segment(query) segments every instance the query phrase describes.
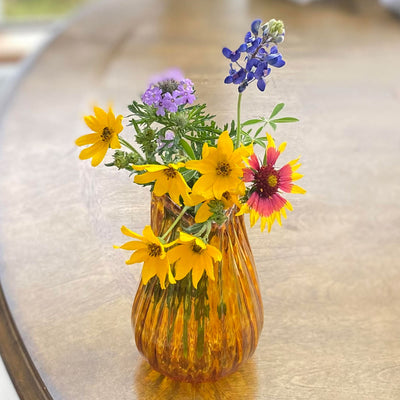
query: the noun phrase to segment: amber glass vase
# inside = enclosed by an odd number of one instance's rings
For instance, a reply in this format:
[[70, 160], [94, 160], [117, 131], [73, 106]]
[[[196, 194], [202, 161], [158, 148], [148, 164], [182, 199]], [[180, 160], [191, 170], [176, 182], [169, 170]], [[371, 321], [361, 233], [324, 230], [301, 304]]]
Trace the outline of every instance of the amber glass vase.
[[[214, 225], [209, 236], [210, 244], [220, 249], [223, 260], [214, 264], [215, 281], [209, 279], [205, 272], [199, 282], [197, 289], [192, 286], [191, 273], [175, 284], [167, 284], [166, 289], [161, 289], [158, 278], [154, 277], [146, 285], [140, 284], [134, 302], [132, 312], [132, 321], [137, 347], [155, 370], [175, 380], [189, 382], [199, 382], [212, 381], [233, 372], [252, 355], [256, 347], [263, 323], [263, 311], [257, 276], [243, 218], [235, 215], [236, 209], [227, 210], [227, 220], [222, 226]], [[166, 232], [182, 210], [168, 196], [158, 197], [153, 195], [151, 205], [151, 226], [156, 235], [161, 236]], [[171, 232], [169, 240], [177, 238], [181, 229], [194, 223], [193, 217], [186, 214]]]

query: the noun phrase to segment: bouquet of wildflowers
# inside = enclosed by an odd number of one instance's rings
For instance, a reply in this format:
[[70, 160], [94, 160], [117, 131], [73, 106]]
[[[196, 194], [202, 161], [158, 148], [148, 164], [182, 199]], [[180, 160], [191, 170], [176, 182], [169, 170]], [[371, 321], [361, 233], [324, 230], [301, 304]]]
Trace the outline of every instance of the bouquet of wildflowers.
[[[276, 116], [284, 108], [284, 103], [276, 105], [268, 118], [256, 118], [244, 122], [240, 120], [241, 100], [246, 88], [254, 82], [260, 91], [265, 91], [268, 77], [274, 68], [280, 68], [286, 65], [278, 48], [285, 35], [283, 23], [272, 19], [264, 24], [258, 19], [251, 24], [251, 30], [245, 35], [243, 43], [234, 51], [224, 46], [222, 53], [229, 61], [229, 72], [223, 81], [227, 84], [237, 85], [238, 93], [237, 119], [222, 127], [217, 126], [213, 116], [207, 113], [205, 104], [195, 104], [196, 98], [192, 81], [184, 77], [179, 70], [171, 70], [153, 79], [139, 101], [134, 101], [128, 107], [131, 114], [127, 117], [130, 129], [125, 131], [127, 138], [121, 138], [123, 115], [116, 116], [111, 108], [107, 111], [94, 106], [94, 115], [86, 116], [84, 121], [93, 132], [76, 139], [77, 146], [90, 145], [80, 152], [80, 159], [90, 159], [93, 166], [99, 165], [109, 149], [114, 149], [113, 158], [106, 166], [125, 170], [134, 175], [134, 183], [149, 187], [155, 196], [168, 196], [173, 202], [182, 207], [181, 212], [163, 236], [158, 237], [149, 225], [144, 228], [142, 235], [136, 233], [123, 226], [121, 231], [132, 239], [119, 248], [133, 252], [126, 264], [143, 263], [142, 280], [145, 286], [152, 278], [159, 279], [160, 288], [165, 289], [167, 280], [170, 285], [188, 277], [196, 290], [202, 277], [214, 280], [214, 265], [222, 259], [221, 250], [209, 244], [209, 236], [212, 226], [225, 224], [227, 211], [233, 208], [236, 215], [249, 214], [251, 227], [260, 219], [261, 230], [270, 229], [276, 220], [281, 225], [281, 217], [286, 218], [286, 211], [293, 208], [283, 193], [305, 193], [304, 189], [293, 183], [303, 176], [296, 172], [300, 166], [298, 158], [278, 167], [278, 158], [285, 148], [286, 142], [276, 146], [273, 136], [265, 132], [269, 126], [274, 132], [278, 124], [298, 121], [289, 117], [280, 118]], [[170, 238], [169, 234], [185, 214], [192, 215], [195, 223], [181, 230], [178, 237]], [[257, 145], [265, 149], [263, 157], [259, 159], [253, 150]], [[128, 141], [129, 136], [135, 141], [135, 146]]]

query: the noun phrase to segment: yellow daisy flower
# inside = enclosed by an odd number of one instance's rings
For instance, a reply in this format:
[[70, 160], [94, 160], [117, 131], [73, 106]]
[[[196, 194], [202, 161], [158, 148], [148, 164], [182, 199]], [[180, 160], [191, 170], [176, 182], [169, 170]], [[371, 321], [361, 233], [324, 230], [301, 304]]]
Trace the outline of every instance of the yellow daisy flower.
[[243, 146], [235, 150], [228, 131], [225, 131], [219, 136], [217, 148], [209, 147], [206, 142], [203, 146], [201, 160], [193, 160], [186, 162], [186, 168], [199, 171], [202, 175], [193, 186], [193, 193], [200, 195], [207, 199], [213, 199], [211, 198], [221, 199], [224, 192], [237, 193], [243, 190], [244, 185], [241, 179], [243, 175], [243, 157], [251, 154], [250, 149]]
[[148, 171], [143, 174], [134, 176], [134, 183], [143, 184], [155, 181], [155, 183], [153, 191], [156, 196], [161, 196], [167, 193], [176, 204], [180, 204], [180, 197], [181, 195], [185, 202], [191, 202], [189, 195], [191, 190], [184, 179], [182, 175], [177, 169], [182, 168], [186, 165], [180, 162], [176, 164], [160, 165], [155, 164], [137, 165], [132, 165], [132, 168], [139, 171], [146, 170]]
[[95, 106], [94, 109], [94, 116], [85, 116], [84, 120], [87, 125], [93, 132], [93, 133], [81, 136], [74, 143], [79, 146], [90, 145], [91, 146], [82, 150], [79, 156], [80, 160], [92, 158], [91, 164], [95, 167], [102, 162], [109, 147], [116, 149], [120, 148], [121, 146], [119, 142], [118, 135], [123, 129], [122, 122], [123, 116], [121, 115], [115, 116], [111, 107], [109, 109], [108, 113], [102, 109]]
[[192, 270], [192, 279], [193, 285], [196, 289], [199, 281], [205, 270], [210, 280], [215, 280], [214, 273], [214, 263], [222, 260], [222, 253], [215, 247], [204, 243], [201, 239], [183, 232], [180, 232], [180, 237], [174, 242], [179, 244], [168, 251], [168, 257], [171, 263], [176, 262], [175, 267], [175, 280], [181, 280]]
[[133, 238], [138, 239], [138, 241], [130, 241], [120, 246], [113, 246], [116, 248], [120, 248], [126, 250], [134, 250], [134, 251], [129, 260], [126, 261], [126, 264], [131, 264], [143, 262], [142, 277], [143, 284], [146, 285], [153, 276], [157, 275], [160, 281], [161, 288], [165, 290], [165, 280], [167, 273], [170, 283], [176, 283], [171, 271], [169, 260], [165, 251], [165, 247], [155, 235], [148, 224], [143, 231], [143, 236], [137, 234], [122, 225], [121, 229], [122, 233]]

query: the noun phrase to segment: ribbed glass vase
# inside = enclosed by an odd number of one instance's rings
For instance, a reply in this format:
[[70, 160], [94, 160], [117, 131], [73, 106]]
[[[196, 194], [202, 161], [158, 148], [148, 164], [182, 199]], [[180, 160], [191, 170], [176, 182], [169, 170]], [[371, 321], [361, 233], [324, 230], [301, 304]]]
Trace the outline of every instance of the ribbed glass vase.
[[[158, 277], [153, 277], [146, 285], [140, 284], [134, 302], [132, 312], [132, 321], [137, 347], [155, 370], [175, 380], [189, 382], [199, 382], [212, 381], [233, 372], [252, 355], [256, 348], [263, 323], [263, 308], [254, 261], [249, 243], [243, 218], [235, 216], [236, 208], [227, 211], [227, 220], [222, 226], [214, 225], [209, 236], [209, 243], [219, 249], [222, 254], [222, 261], [214, 264], [214, 282], [204, 272], [196, 290], [192, 284], [191, 273], [175, 284], [166, 284], [166, 289], [161, 289]], [[168, 196], [158, 197], [153, 195], [151, 205], [151, 226], [156, 235], [163, 236], [182, 210]], [[194, 223], [193, 217], [186, 214], [171, 232], [169, 240], [177, 238], [181, 229]]]

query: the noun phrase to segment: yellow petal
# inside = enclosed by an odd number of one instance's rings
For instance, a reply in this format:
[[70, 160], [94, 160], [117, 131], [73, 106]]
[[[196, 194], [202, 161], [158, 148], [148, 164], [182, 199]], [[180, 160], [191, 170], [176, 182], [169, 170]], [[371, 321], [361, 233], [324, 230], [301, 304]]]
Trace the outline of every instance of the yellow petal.
[[195, 263], [197, 264], [193, 265], [192, 272], [192, 279], [193, 285], [197, 290], [197, 287], [198, 283], [202, 276], [204, 272], [204, 267], [200, 265], [198, 264], [200, 263]]
[[160, 240], [156, 237], [150, 225], [146, 225], [143, 231], [143, 237], [150, 242], [160, 245], [162, 247]]
[[115, 246], [115, 248], [118, 248], [126, 250], [137, 250], [145, 248], [147, 248], [147, 244], [143, 242], [139, 241], [130, 241], [118, 247], [119, 246]]
[[139, 184], [143, 184], [155, 181], [160, 175], [160, 173], [158, 172], [146, 172], [140, 175], [135, 175], [134, 180], [134, 182]]
[[116, 119], [115, 123], [112, 128], [115, 134], [119, 134], [123, 129], [122, 121], [123, 117], [122, 115], [118, 115], [118, 117]]
[[292, 173], [292, 174], [291, 178], [293, 182], [294, 181], [302, 178], [303, 176], [302, 174], [296, 173]]
[[280, 144], [278, 148], [278, 150], [281, 154], [285, 149], [287, 144], [288, 143], [284, 142]]
[[187, 161], [185, 165], [187, 169], [191, 169], [196, 170], [203, 174], [209, 173], [215, 171], [216, 168], [216, 164], [211, 160], [207, 159], [204, 159], [200, 160], [193, 160]]
[[107, 126], [108, 124], [108, 116], [106, 112], [102, 109], [100, 107], [94, 106], [94, 110], [95, 116], [99, 123], [103, 125], [103, 126]]
[[138, 171], [146, 170], [150, 172], [155, 172], [163, 170], [168, 168], [168, 167], [164, 165], [152, 164], [146, 164], [142, 165], [132, 165], [132, 168]]
[[306, 192], [306, 190], [297, 185], [293, 185], [291, 189], [291, 193], [305, 194]]
[[218, 250], [215, 246], [209, 245], [207, 245], [207, 253], [216, 261], [221, 261], [222, 259], [222, 254], [219, 249]]
[[173, 201], [178, 204], [180, 203], [179, 198], [181, 196], [187, 200], [189, 199], [189, 195], [190, 189], [183, 177], [178, 171], [177, 174], [174, 179], [167, 179], [168, 187], [168, 192]]
[[253, 209], [251, 209], [250, 214], [250, 225], [253, 226], [254, 226], [258, 219], [259, 219], [260, 215]]
[[169, 165], [168, 163], [168, 167], [171, 167], [175, 169], [179, 169], [185, 167], [185, 163], [181, 162], [179, 162], [175, 164], [170, 163]]
[[[169, 272], [170, 267], [169, 264], [168, 259], [163, 259], [165, 260], [159, 260], [156, 265], [157, 272], [156, 273], [160, 281], [161, 288], [164, 289], [165, 289], [165, 279], [167, 275]], [[175, 281], [172, 276], [172, 273], [171, 276], [174, 281]]]
[[267, 137], [268, 142], [267, 149], [271, 147], [276, 148], [274, 140], [271, 135], [267, 133], [266, 135]]
[[180, 232], [180, 236], [179, 237], [180, 241], [185, 242], [190, 242], [195, 240], [196, 238], [196, 237], [184, 232]]
[[195, 206], [205, 201], [204, 197], [200, 195], [191, 193], [185, 201], [185, 205], [191, 207]]
[[79, 158], [83, 160], [86, 159], [90, 158], [103, 147], [103, 143], [105, 142], [99, 141], [89, 147], [84, 149], [80, 152]]
[[140, 235], [132, 231], [125, 226], [122, 226], [121, 228], [121, 232], [125, 235], [131, 237], [141, 240], [145, 239]]
[[213, 191], [215, 198], [219, 200], [221, 199], [224, 192], [229, 191], [234, 191], [234, 189], [239, 185], [237, 184], [241, 182], [237, 180], [238, 179], [227, 177], [217, 177], [213, 184]]
[[229, 131], [226, 131], [222, 132], [218, 140], [217, 148], [218, 152], [219, 153], [224, 155], [228, 157], [233, 153], [234, 145], [233, 147], [233, 142], [229, 135]]
[[284, 207], [288, 209], [289, 211], [293, 211], [293, 207], [291, 203], [290, 203], [287, 199]]
[[242, 215], [246, 213], [250, 213], [250, 209], [248, 205], [247, 204], [246, 202], [245, 205], [244, 203], [236, 214], [236, 216], [238, 216]]
[[192, 192], [197, 195], [200, 195], [207, 199], [210, 199], [214, 198], [213, 189], [214, 180], [212, 176], [208, 176], [204, 175], [197, 180], [192, 189]]
[[[153, 191], [156, 196], [160, 197], [168, 192], [170, 188], [170, 182], [164, 174], [159, 174], [158, 178], [156, 180]], [[170, 196], [174, 202], [178, 204], [179, 202], [179, 195], [177, 200], [175, 196], [173, 197], [170, 193]]]
[[113, 149], [117, 149], [121, 148], [121, 144], [120, 144], [118, 136], [115, 134], [114, 133], [111, 137], [110, 142], [110, 147]]
[[88, 127], [95, 132], [102, 133], [103, 129], [104, 129], [105, 125], [100, 123], [99, 122], [95, 117], [90, 115], [91, 116], [85, 116], [84, 119], [85, 122]]
[[249, 144], [250, 145], [244, 146], [242, 143], [239, 148], [235, 150], [235, 154], [237, 152], [239, 155], [240, 153], [241, 158], [245, 158], [246, 159], [251, 155], [252, 155], [254, 151], [253, 148], [253, 143]]
[[214, 273], [214, 264], [211, 258], [207, 254], [203, 254], [205, 255], [202, 255], [202, 263], [208, 276], [211, 280], [215, 280]]
[[109, 127], [114, 127], [116, 120], [114, 113], [111, 106], [110, 105], [107, 116], [108, 124]]
[[173, 275], [170, 267], [168, 265], [168, 277], [169, 281], [171, 284], [175, 284], [176, 282], [176, 281]]
[[109, 147], [108, 143], [102, 142], [103, 143], [103, 147], [95, 154], [93, 155], [91, 163], [93, 167], [95, 167], [100, 164], [103, 160], [106, 154]]
[[159, 261], [157, 257], [148, 257], [145, 261], [143, 265], [142, 272], [142, 280], [144, 285], [146, 285], [151, 278], [157, 273], [157, 262]]
[[194, 265], [193, 258], [191, 253], [192, 253], [188, 248], [187, 250], [187, 246], [180, 246], [182, 247], [180, 259], [176, 262], [175, 267], [175, 277], [178, 281], [179, 280], [183, 279], [190, 271], [191, 270], [193, 265]]
[[144, 261], [149, 257], [147, 249], [139, 249], [132, 254], [129, 260], [126, 261], [126, 264], [130, 265], [131, 264], [140, 263]]
[[209, 153], [209, 147], [207, 143], [206, 142], [203, 146], [202, 151], [202, 157], [203, 159], [208, 157]]
[[212, 215], [209, 208], [208, 202], [206, 202], [202, 204], [198, 210], [195, 217], [195, 222], [198, 223], [202, 223], [208, 220]]
[[96, 141], [101, 140], [100, 135], [97, 133], [92, 133], [90, 134], [84, 135], [76, 139], [75, 144], [79, 146], [81, 146], [95, 143]]
[[181, 258], [182, 254], [182, 249], [183, 245], [180, 244], [175, 247], [169, 250], [168, 249], [167, 255], [170, 262], [172, 264], [174, 263]]

